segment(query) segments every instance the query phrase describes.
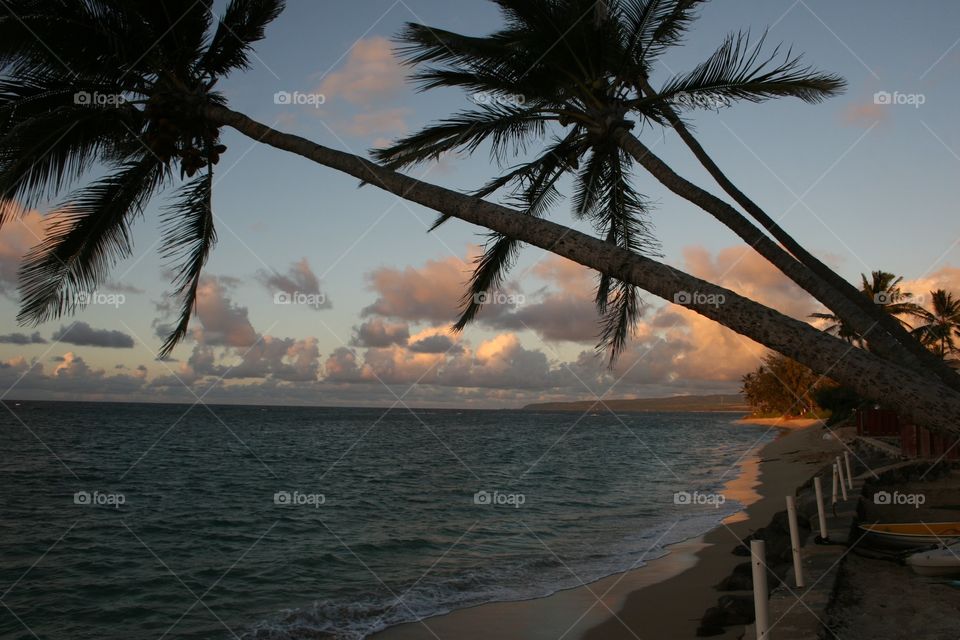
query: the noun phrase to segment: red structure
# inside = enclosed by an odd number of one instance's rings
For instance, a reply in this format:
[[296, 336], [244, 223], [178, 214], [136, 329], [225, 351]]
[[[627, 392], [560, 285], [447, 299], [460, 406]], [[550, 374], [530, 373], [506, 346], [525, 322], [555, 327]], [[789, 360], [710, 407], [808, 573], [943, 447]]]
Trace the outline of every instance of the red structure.
[[907, 423], [899, 418], [896, 412], [883, 409], [861, 409], [856, 412], [857, 435], [873, 437], [899, 437], [901, 449], [904, 455], [911, 458], [927, 458], [953, 460], [960, 460], [960, 438], [953, 438], [933, 433], [922, 427]]
[[879, 437], [896, 437], [901, 435], [900, 422], [897, 413], [891, 410], [877, 409], [858, 409], [856, 413], [857, 434], [862, 436]]

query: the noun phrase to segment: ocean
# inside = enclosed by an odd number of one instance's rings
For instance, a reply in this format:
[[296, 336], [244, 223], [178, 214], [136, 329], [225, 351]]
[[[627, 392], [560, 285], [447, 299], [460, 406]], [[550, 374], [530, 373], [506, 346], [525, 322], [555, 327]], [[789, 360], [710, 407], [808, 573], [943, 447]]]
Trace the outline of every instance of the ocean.
[[706, 532], [739, 506], [718, 492], [733, 477], [744, 454], [774, 438], [769, 428], [733, 423], [738, 415], [726, 413], [534, 413], [518, 411], [484, 411], [72, 403], [8, 402], [0, 423], [0, 637], [93, 639], [170, 638], [362, 638], [387, 626], [486, 602], [535, 598], [641, 565], [663, 554], [665, 545]]

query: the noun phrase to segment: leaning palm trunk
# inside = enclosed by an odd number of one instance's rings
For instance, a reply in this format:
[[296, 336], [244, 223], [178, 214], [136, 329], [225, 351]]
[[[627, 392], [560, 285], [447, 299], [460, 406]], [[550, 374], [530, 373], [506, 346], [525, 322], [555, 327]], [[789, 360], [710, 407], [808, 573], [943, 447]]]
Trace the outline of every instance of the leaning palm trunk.
[[[879, 329], [871, 334], [867, 341], [883, 352], [892, 346], [881, 338], [882, 332], [886, 332], [921, 363], [925, 369], [937, 375], [941, 381], [960, 392], [960, 377], [957, 373], [927, 350], [893, 317], [865, 296], [850, 283], [804, 248], [757, 204], [732, 183], [689, 130], [673, 109], [666, 105], [662, 111], [672, 127], [702, 165], [724, 191], [794, 256], [804, 266], [826, 285], [834, 289], [859, 308], [870, 322], [867, 326]], [[641, 87], [648, 96], [657, 97], [657, 92], [644, 80]], [[838, 309], [830, 307], [839, 316]]]
[[692, 310], [844, 384], [870, 399], [895, 404], [904, 416], [943, 434], [960, 434], [960, 394], [944, 385], [918, 376], [916, 371], [856, 348], [807, 324], [722, 288], [644, 256], [615, 247], [601, 240], [547, 220], [522, 215], [515, 210], [412, 178], [355, 155], [328, 148], [298, 136], [279, 132], [242, 114], [221, 106], [209, 106], [204, 109], [207, 119], [219, 125], [228, 126], [253, 139], [348, 174], [396, 195], [444, 214], [484, 227], [559, 255], [595, 270], [642, 288], [668, 301], [683, 290], [712, 297], [723, 304], [691, 306]]
[[[884, 357], [912, 370], [914, 375], [940, 381], [933, 370], [879, 326], [879, 322], [850, 299], [784, 250], [730, 205], [679, 175], [628, 131], [622, 130], [617, 135], [618, 143], [651, 174], [670, 190], [711, 214], [740, 237], [798, 285], [851, 325], [859, 335], [868, 337], [875, 350]], [[951, 372], [952, 378], [948, 378], [960, 388], [960, 378]], [[858, 294], [859, 299], [867, 300]]]

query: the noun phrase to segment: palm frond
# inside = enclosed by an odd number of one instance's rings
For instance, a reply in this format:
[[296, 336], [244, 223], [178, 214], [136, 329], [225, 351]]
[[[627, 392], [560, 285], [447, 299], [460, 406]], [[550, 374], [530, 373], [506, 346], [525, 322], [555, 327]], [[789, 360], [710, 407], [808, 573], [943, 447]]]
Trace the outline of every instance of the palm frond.
[[265, 37], [266, 26], [275, 20], [284, 9], [285, 0], [231, 0], [223, 16], [220, 20], [206, 52], [199, 62], [199, 67], [212, 76], [219, 76], [236, 69], [248, 69], [250, 65], [249, 56], [252, 50], [252, 45]]
[[[574, 130], [566, 138], [557, 141], [539, 158], [491, 182], [478, 192], [488, 195], [502, 186], [514, 181], [520, 182], [512, 195], [513, 206], [527, 215], [540, 217], [559, 201], [560, 195], [556, 188], [556, 183], [569, 168], [569, 153], [580, 143], [581, 133]], [[467, 291], [461, 299], [461, 315], [454, 327], [455, 331], [461, 331], [474, 320], [484, 304], [487, 296], [501, 287], [518, 254], [520, 242], [503, 234], [491, 233], [485, 251], [477, 261], [477, 265], [468, 284]], [[435, 224], [434, 228], [446, 220], [442, 215]]]
[[165, 340], [159, 353], [159, 357], [166, 357], [185, 336], [195, 307], [198, 287], [203, 268], [216, 241], [212, 204], [212, 166], [181, 188], [179, 195], [173, 203], [165, 209], [162, 220], [164, 227], [162, 241], [163, 247], [162, 254], [164, 258], [172, 259], [179, 264], [174, 282], [174, 295], [180, 299], [180, 313], [175, 328]]
[[[122, 154], [114, 153], [123, 138], [132, 137], [132, 132], [140, 128], [140, 112], [124, 103], [112, 108], [76, 104], [79, 91], [90, 95], [99, 90], [88, 85], [51, 82], [39, 86], [5, 79], [0, 81], [0, 200], [17, 200], [25, 208], [29, 208], [69, 187], [98, 161], [122, 160]], [[130, 148], [142, 154], [143, 147], [138, 143]], [[0, 226], [7, 216], [0, 210]], [[99, 91], [106, 92], [107, 87], [100, 87]]]
[[491, 157], [501, 162], [507, 155], [521, 153], [530, 140], [545, 133], [545, 124], [550, 118], [534, 109], [502, 104], [488, 104], [474, 110], [463, 111], [402, 139], [387, 148], [373, 150], [372, 154], [376, 161], [391, 168], [397, 169], [430, 160], [437, 160], [445, 152], [460, 150], [472, 153], [484, 142], [489, 140], [491, 144]]
[[115, 168], [114, 172], [81, 190], [65, 204], [49, 226], [45, 239], [29, 252], [20, 271], [21, 308], [17, 318], [20, 323], [38, 324], [73, 311], [83, 302], [83, 294], [92, 293], [118, 259], [129, 256], [131, 251], [130, 225], [132, 217], [141, 212], [146, 202], [162, 182], [165, 175], [163, 167], [151, 156]]
[[679, 43], [696, 16], [696, 10], [706, 0], [622, 0], [618, 7], [625, 27], [626, 37], [623, 62], [632, 64], [640, 69], [647, 70], [655, 59], [666, 49]]
[[768, 55], [762, 56], [765, 35], [754, 47], [750, 45], [749, 34], [741, 32], [727, 37], [722, 45], [706, 60], [689, 73], [676, 76], [665, 84], [655, 100], [662, 100], [681, 108], [704, 104], [699, 100], [683, 100], [683, 97], [709, 96], [724, 101], [744, 100], [758, 102], [777, 97], [795, 97], [809, 103], [817, 103], [842, 91], [847, 83], [837, 75], [815, 71], [812, 67], [803, 65], [801, 55], [794, 55], [789, 50], [781, 56], [779, 45]]
[[461, 315], [453, 327], [453, 331], [461, 331], [473, 321], [485, 303], [488, 296], [501, 288], [507, 274], [515, 262], [519, 252], [520, 243], [512, 238], [498, 233], [490, 233], [483, 254], [475, 260], [476, 266], [468, 283], [466, 291], [461, 299]]

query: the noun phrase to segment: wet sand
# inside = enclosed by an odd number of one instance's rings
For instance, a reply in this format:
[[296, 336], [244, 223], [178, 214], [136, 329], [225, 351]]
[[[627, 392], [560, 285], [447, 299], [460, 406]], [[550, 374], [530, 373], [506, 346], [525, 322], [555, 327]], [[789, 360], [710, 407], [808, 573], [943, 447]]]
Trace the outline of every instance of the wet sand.
[[745, 457], [735, 478], [726, 484], [723, 494], [748, 506], [746, 510], [727, 519], [722, 525], [702, 536], [668, 546], [669, 553], [637, 569], [613, 575], [578, 588], [564, 590], [544, 598], [515, 602], [490, 603], [429, 618], [421, 622], [399, 625], [373, 636], [377, 640], [485, 640], [492, 638], [507, 640], [552, 640], [584, 638], [591, 640], [694, 638], [700, 617], [708, 607], [713, 606], [720, 594], [713, 587], [744, 559], [729, 553], [741, 537], [767, 524], [774, 513], [784, 509], [784, 496], [789, 495], [842, 447], [834, 439], [823, 440], [824, 431], [815, 419], [802, 428], [795, 421], [774, 426], [782, 435], [759, 451], [759, 455]]

